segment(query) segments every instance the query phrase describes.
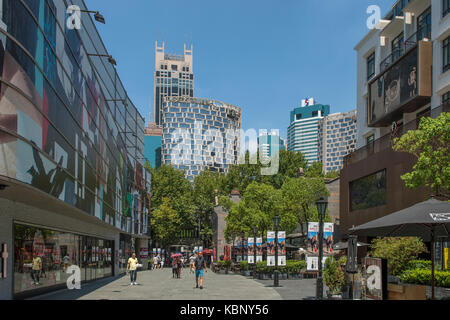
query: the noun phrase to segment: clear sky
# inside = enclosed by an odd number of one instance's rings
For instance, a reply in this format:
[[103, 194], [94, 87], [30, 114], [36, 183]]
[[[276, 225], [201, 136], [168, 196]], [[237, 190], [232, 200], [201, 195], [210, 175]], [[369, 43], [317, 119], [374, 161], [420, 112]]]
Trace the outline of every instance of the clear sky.
[[353, 49], [369, 30], [365, 24], [369, 16], [366, 12], [369, 5], [379, 5], [384, 16], [396, 0], [179, 0], [84, 0], [90, 10], [98, 10], [105, 16], [106, 24], [97, 23], [97, 27], [109, 52], [118, 61], [117, 69], [131, 99], [148, 123], [150, 110], [153, 110], [153, 83], [155, 40], [165, 40], [166, 53], [183, 53], [183, 44], [192, 38], [194, 49], [194, 97], [220, 100], [243, 108], [242, 127], [246, 129], [279, 129], [281, 136], [285, 137], [291, 110], [300, 105], [300, 100], [307, 97], [314, 97], [318, 103], [331, 105], [331, 113], [348, 111], [356, 108], [356, 53]]

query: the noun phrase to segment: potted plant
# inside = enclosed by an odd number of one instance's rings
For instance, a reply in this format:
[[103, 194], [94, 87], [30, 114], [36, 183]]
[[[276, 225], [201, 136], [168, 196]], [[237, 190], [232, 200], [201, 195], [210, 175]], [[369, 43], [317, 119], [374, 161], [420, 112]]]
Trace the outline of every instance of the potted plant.
[[341, 299], [342, 297], [341, 292], [343, 287], [345, 283], [345, 274], [338, 262], [334, 258], [333, 256], [329, 256], [325, 261], [324, 276], [324, 284], [330, 289], [326, 292], [329, 299]]
[[225, 260], [223, 264], [223, 265], [225, 269], [225, 274], [228, 274], [229, 269], [232, 263], [232, 261], [230, 260]]
[[245, 276], [249, 276], [250, 272], [249, 270], [249, 266], [247, 261], [242, 261], [241, 260], [240, 265], [241, 274]]

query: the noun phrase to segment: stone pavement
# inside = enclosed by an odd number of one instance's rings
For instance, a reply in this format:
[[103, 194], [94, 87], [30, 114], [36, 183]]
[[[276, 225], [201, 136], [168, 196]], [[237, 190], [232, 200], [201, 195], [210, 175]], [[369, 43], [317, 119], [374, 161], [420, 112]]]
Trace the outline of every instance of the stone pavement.
[[173, 279], [171, 267], [152, 271], [148, 270], [138, 272], [137, 277], [138, 286], [130, 286], [129, 280], [129, 276], [124, 276], [99, 280], [91, 283], [83, 284], [81, 290], [70, 290], [66, 289], [33, 298], [33, 299], [50, 300], [130, 300], [214, 300], [218, 299], [223, 300], [280, 300], [283, 298], [278, 291], [268, 285], [272, 283], [258, 281], [236, 274], [217, 274], [209, 270], [205, 274], [204, 289], [195, 289], [195, 276], [189, 272], [188, 268], [183, 269], [182, 275], [180, 279]]

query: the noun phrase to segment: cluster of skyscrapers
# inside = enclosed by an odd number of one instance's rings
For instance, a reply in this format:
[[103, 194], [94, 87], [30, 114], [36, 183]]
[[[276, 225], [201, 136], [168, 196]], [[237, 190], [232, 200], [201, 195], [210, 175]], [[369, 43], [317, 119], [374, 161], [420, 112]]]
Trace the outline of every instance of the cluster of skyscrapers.
[[164, 41], [161, 47], [156, 42], [154, 85], [154, 122], [150, 122], [145, 132], [146, 138], [145, 155], [153, 167], [157, 167], [162, 164], [169, 164], [178, 169], [185, 170], [187, 178], [192, 181], [201, 171], [206, 170], [221, 172], [226, 172], [230, 164], [237, 164], [240, 147], [241, 108], [222, 102], [208, 99], [194, 98], [193, 47], [186, 49], [184, 45], [184, 55], [165, 54]]
[[309, 165], [315, 162], [322, 162], [324, 173], [340, 170], [343, 164], [343, 157], [354, 150], [356, 143], [356, 110], [343, 113], [338, 113], [330, 114], [330, 105], [317, 104], [313, 98], [301, 100], [301, 106], [291, 111], [290, 116], [290, 124], [287, 131], [287, 149], [296, 152], [301, 152], [305, 157]]

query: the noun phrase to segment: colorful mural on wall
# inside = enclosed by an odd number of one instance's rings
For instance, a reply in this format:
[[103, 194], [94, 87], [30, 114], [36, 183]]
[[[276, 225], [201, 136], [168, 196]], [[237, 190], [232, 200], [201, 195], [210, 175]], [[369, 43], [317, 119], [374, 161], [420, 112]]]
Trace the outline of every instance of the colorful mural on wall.
[[[106, 97], [116, 96], [123, 97], [124, 89], [110, 86], [98, 75], [106, 72], [106, 68], [102, 70], [92, 61], [81, 41], [79, 31], [68, 29], [65, 22], [67, 15], [64, 1], [27, 0], [23, 1], [3, 0], [0, 4], [0, 163], [0, 174], [29, 184], [112, 225], [126, 231], [136, 233], [146, 231], [150, 203], [146, 199], [150, 189], [150, 176], [136, 160], [136, 149], [144, 150], [143, 134], [144, 120], [126, 96], [127, 103], [106, 101]], [[135, 137], [134, 146], [130, 149], [130, 139], [123, 134], [131, 132]]]

